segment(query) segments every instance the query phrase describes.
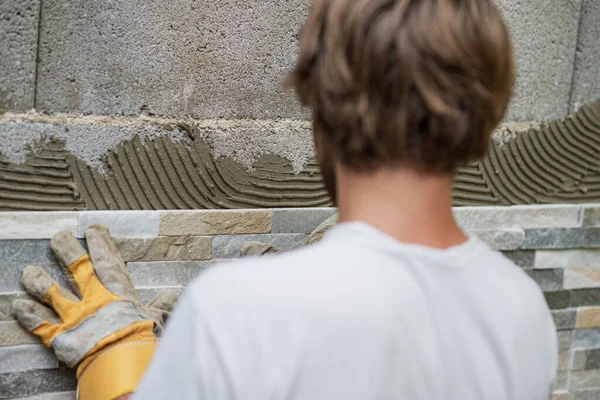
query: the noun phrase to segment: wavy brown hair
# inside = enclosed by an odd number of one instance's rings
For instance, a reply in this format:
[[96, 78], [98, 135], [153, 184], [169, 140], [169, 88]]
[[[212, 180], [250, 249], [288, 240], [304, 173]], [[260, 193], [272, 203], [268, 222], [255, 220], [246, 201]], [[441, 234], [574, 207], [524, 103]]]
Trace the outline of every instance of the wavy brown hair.
[[492, 0], [313, 0], [310, 13], [301, 33], [299, 59], [287, 82], [295, 88], [302, 103], [311, 108], [316, 139], [330, 152], [329, 156], [354, 170], [367, 171], [388, 165], [406, 166], [428, 172], [448, 172], [484, 156], [488, 148], [492, 131], [504, 116], [514, 85], [515, 73], [510, 36], [499, 11]]

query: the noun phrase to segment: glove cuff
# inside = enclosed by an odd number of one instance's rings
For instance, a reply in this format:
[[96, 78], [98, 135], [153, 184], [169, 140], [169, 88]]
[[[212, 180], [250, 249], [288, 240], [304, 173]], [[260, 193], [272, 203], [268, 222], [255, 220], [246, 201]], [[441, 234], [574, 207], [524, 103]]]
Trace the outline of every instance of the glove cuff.
[[151, 360], [158, 341], [147, 341], [129, 342], [116, 344], [97, 354], [81, 373], [78, 384], [78, 400], [111, 400], [128, 393], [134, 392], [141, 380]]

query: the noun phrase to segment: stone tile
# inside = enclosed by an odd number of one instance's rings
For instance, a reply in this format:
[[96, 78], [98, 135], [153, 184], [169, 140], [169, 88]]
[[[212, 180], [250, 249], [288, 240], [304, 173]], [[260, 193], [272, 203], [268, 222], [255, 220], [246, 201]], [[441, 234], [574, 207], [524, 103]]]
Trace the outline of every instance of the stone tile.
[[301, 208], [299, 209], [278, 209], [273, 211], [272, 233], [306, 233], [310, 234], [318, 225], [337, 212], [336, 208]]
[[22, 372], [0, 374], [0, 398], [7, 398], [31, 396], [46, 393], [75, 391], [77, 383], [74, 370], [66, 367], [61, 367], [57, 369], [45, 370], [34, 370]]
[[46, 393], [39, 395], [25, 397], [23, 398], [19, 398], [19, 400], [76, 400], [76, 392], [62, 392], [60, 393]]
[[579, 27], [578, 42], [574, 65], [573, 80], [571, 91], [571, 112], [575, 111], [584, 104], [594, 101], [600, 98], [600, 24], [597, 23], [600, 19], [600, 3], [596, 0], [583, 0]]
[[568, 387], [570, 371], [566, 370], [564, 371], [558, 371], [555, 378], [554, 389], [554, 391], [558, 391], [558, 392], [566, 390]]
[[584, 205], [582, 211], [582, 226], [600, 226], [600, 204], [591, 204], [589, 205]]
[[554, 269], [552, 270], [530, 270], [526, 271], [529, 276], [533, 278], [543, 291], [560, 291], [563, 287], [563, 281], [564, 269]]
[[600, 288], [595, 288], [593, 289], [577, 289], [571, 291], [571, 299], [570, 301], [571, 307], [596, 306], [600, 304]]
[[62, 285], [68, 288], [70, 287], [64, 275], [60, 266], [56, 264], [42, 264], [33, 262], [31, 263], [25, 261], [17, 265], [3, 266], [0, 259], [0, 293], [5, 292], [23, 291], [24, 290], [20, 283], [20, 279], [24, 266], [28, 264], [34, 264], [40, 267], [50, 274], [50, 276]]
[[27, 345], [0, 347], [0, 374], [7, 373], [21, 372], [38, 369], [53, 369], [58, 368], [59, 363], [52, 350], [41, 344], [36, 344], [32, 345]]
[[[23, 292], [13, 292], [11, 293], [3, 293], [5, 294], [0, 293], [0, 312], [10, 318], [10, 321], [15, 321], [12, 313], [12, 305], [15, 299], [25, 299], [34, 300], [30, 296]], [[3, 323], [6, 321], [2, 321]]]
[[565, 270], [564, 283], [564, 289], [574, 289], [596, 287], [600, 287], [600, 264], [593, 266], [586, 266], [570, 267]]
[[600, 305], [595, 307], [581, 307], [577, 309], [576, 326], [578, 328], [600, 328]]
[[570, 388], [572, 391], [576, 391], [588, 389], [600, 389], [600, 369], [595, 370], [571, 371]]
[[534, 266], [535, 255], [536, 253], [535, 251], [527, 250], [518, 250], [514, 251], [502, 251], [503, 254], [514, 263], [520, 267], [524, 269], [532, 269]]
[[143, 305], [147, 305], [157, 298], [160, 295], [167, 291], [175, 291], [180, 296], [184, 290], [184, 286], [163, 286], [161, 287], [148, 287], [140, 288], [136, 290], [140, 299], [140, 300]]
[[576, 330], [573, 339], [573, 348], [578, 349], [592, 349], [600, 347], [600, 328], [592, 328], [590, 329], [584, 329]]
[[563, 310], [553, 310], [551, 311], [557, 330], [562, 330], [571, 329], [575, 328], [576, 317], [577, 313], [577, 309], [567, 309]]
[[572, 292], [564, 290], [563, 291], [551, 292], [545, 292], [544, 295], [549, 308], [553, 310], [560, 309], [568, 308], [571, 303]]
[[78, 214], [74, 212], [0, 212], [0, 240], [5, 239], [50, 239], [55, 233], [65, 230], [77, 235], [78, 223]]
[[153, 237], [158, 236], [160, 217], [160, 212], [156, 211], [82, 211], [79, 216], [78, 237], [83, 238], [85, 229], [92, 224], [102, 224], [108, 226], [113, 237]]
[[40, 344], [41, 342], [38, 337], [30, 333], [23, 328], [18, 322], [14, 321], [0, 321], [0, 347], [7, 346], [11, 346], [31, 344]]
[[129, 262], [127, 265], [133, 284], [137, 287], [152, 286], [152, 287], [161, 286], [181, 286], [186, 285], [192, 281], [201, 271], [209, 267], [213, 263], [198, 261], [169, 261], [167, 262]]
[[584, 391], [572, 393], [571, 396], [570, 400], [596, 400], [600, 399], [600, 390], [592, 390], [588, 391]]
[[39, 20], [40, 0], [1, 0], [0, 6], [0, 61], [0, 114], [6, 111], [27, 111], [34, 108], [36, 73], [36, 66]]
[[600, 227], [593, 227], [591, 228], [551, 228], [529, 229], [525, 229], [525, 242], [522, 249], [550, 249], [554, 248], [558, 249], [579, 248], [596, 248], [600, 247]]
[[600, 249], [590, 249], [586, 250], [580, 249], [575, 249], [573, 250], [539, 250], [535, 252], [535, 261], [534, 268], [539, 269], [547, 269], [562, 268], [579, 267], [596, 266], [600, 267]]
[[215, 236], [213, 240], [213, 258], [218, 259], [239, 258], [241, 255], [241, 248], [246, 242], [257, 241], [276, 246], [284, 250], [290, 250], [302, 246], [308, 237], [307, 234], [299, 233], [301, 234], [277, 234], [255, 235], [225, 235]]
[[570, 369], [570, 367], [572, 355], [571, 351], [567, 350], [566, 351], [562, 351], [559, 353], [558, 362], [558, 370], [561, 371]]
[[513, 228], [511, 229], [489, 230], [468, 230], [467, 234], [477, 237], [482, 241], [495, 250], [517, 250], [524, 244], [524, 231], [521, 229]]
[[574, 352], [573, 359], [572, 370], [589, 370], [600, 369], [600, 349], [594, 349], [590, 350], [579, 350]]
[[162, 212], [160, 223], [160, 234], [167, 236], [198, 235], [239, 234], [249, 234], [270, 233], [272, 225], [272, 210], [212, 210], [210, 211], [174, 211]]
[[557, 338], [559, 351], [565, 351], [570, 349], [572, 345], [574, 335], [574, 331], [572, 330], [563, 330], [557, 332]]
[[511, 228], [521, 228], [525, 229], [534, 228], [546, 228], [559, 227], [563, 228], [580, 226], [579, 218], [581, 207], [577, 205], [527, 205], [525, 206], [495, 207], [457, 207], [453, 209], [456, 218], [460, 226], [465, 230], [491, 230]]
[[552, 395], [552, 396], [551, 400], [570, 400], [570, 395], [568, 391], [560, 390], [562, 391], [554, 392]]
[[125, 261], [188, 261], [207, 260], [211, 258], [212, 254], [212, 238], [208, 236], [184, 236], [174, 237], [161, 236], [153, 238], [116, 238], [115, 242], [122, 256]]

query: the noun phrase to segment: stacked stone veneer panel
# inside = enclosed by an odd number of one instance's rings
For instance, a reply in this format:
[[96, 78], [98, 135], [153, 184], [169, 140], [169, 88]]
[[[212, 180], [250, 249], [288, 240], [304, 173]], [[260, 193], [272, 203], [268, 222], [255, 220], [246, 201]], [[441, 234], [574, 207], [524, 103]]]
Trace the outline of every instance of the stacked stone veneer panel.
[[[126, 261], [134, 283], [145, 303], [167, 288], [181, 289], [206, 268], [219, 268], [215, 261], [239, 258], [242, 244], [251, 240], [268, 242], [288, 250], [300, 246], [315, 227], [336, 211], [328, 208], [313, 209], [206, 211], [146, 211], [18, 213], [0, 213], [0, 398], [36, 396], [42, 394], [44, 399], [71, 399], [76, 382], [71, 371], [59, 364], [50, 351], [44, 348], [36, 338], [22, 330], [11, 316], [11, 304], [14, 299], [26, 296], [19, 282], [20, 271], [28, 262], [41, 265], [60, 281], [66, 283], [49, 249], [49, 238], [59, 230], [69, 230], [82, 239], [86, 227], [92, 223], [102, 223], [109, 226]], [[463, 228], [503, 253], [528, 273], [542, 288], [553, 314], [558, 331], [560, 364], [556, 384], [555, 399], [587, 400], [600, 398], [600, 204], [581, 206], [577, 205], [458, 208], [454, 211]]]

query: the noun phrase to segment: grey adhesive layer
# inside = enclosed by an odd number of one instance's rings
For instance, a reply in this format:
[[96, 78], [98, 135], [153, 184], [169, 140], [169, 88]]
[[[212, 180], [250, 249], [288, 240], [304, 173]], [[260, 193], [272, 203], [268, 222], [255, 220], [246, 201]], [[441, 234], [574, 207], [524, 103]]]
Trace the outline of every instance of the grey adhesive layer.
[[50, 111], [77, 111], [102, 114], [133, 114], [145, 112], [163, 115], [192, 115], [206, 117], [300, 118], [304, 116], [292, 95], [283, 91], [281, 83], [286, 73], [295, 61], [298, 45], [297, 34], [307, 12], [309, 2], [305, 0], [273, 0], [221, 1], [207, 0], [143, 1], [95, 0], [86, 2], [85, 6], [69, 0], [48, 0], [43, 2], [41, 29], [39, 96], [39, 109]]
[[582, 7], [581, 18], [579, 28], [579, 40], [577, 45], [571, 99], [571, 111], [575, 111], [584, 104], [600, 98], [600, 1], [596, 0], [583, 0]]
[[40, 0], [1, 0], [0, 5], [0, 113], [7, 111], [25, 111], [34, 107], [36, 69], [36, 61]]
[[577, 41], [579, 21], [582, 0], [559, 0], [543, 1], [521, 0], [498, 0], [497, 3], [504, 16], [513, 39], [518, 73], [515, 91], [506, 119], [511, 121], [544, 120], [566, 116], [569, 108], [569, 99], [573, 69], [573, 63]]

